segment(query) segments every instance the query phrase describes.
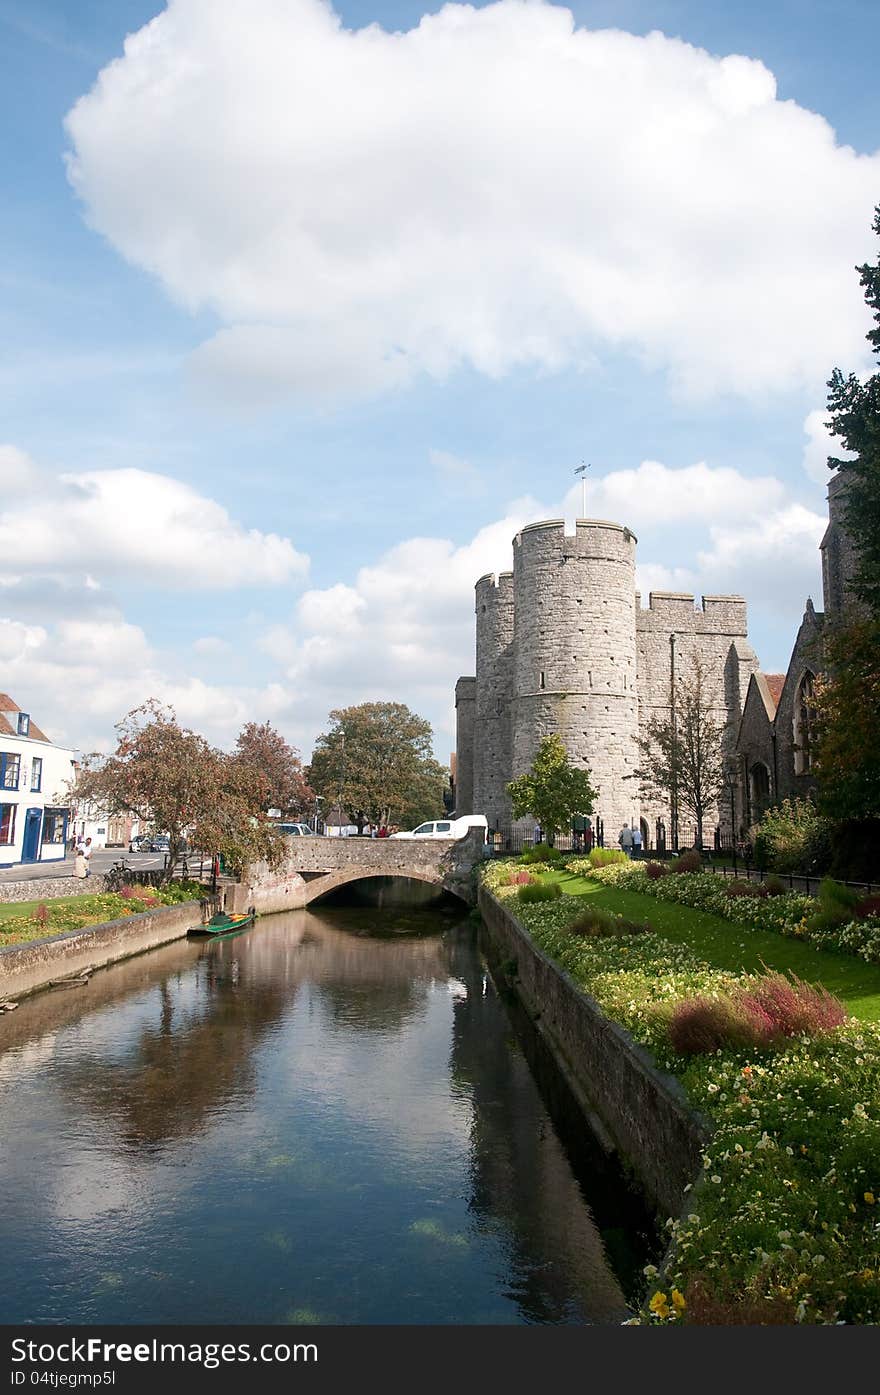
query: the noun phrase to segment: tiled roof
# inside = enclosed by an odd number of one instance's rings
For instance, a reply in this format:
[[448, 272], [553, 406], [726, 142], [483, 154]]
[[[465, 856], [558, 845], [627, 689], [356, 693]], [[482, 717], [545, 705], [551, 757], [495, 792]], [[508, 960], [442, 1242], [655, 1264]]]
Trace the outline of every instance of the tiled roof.
[[[18, 736], [16, 728], [4, 714], [11, 713], [17, 713], [23, 710], [10, 698], [9, 694], [0, 693], [0, 735]], [[52, 744], [31, 717], [29, 724], [28, 738]]]
[[775, 707], [778, 707], [785, 681], [785, 674], [763, 674]]

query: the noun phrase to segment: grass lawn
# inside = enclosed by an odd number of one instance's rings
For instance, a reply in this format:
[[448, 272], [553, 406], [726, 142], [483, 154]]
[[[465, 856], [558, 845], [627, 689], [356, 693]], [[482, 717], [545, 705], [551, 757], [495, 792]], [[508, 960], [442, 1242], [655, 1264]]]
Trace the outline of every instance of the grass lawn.
[[613, 889], [589, 879], [566, 872], [542, 873], [541, 881], [558, 881], [566, 895], [593, 897], [596, 905], [634, 920], [649, 922], [652, 929], [671, 941], [685, 945], [714, 967], [737, 972], [759, 972], [764, 968], [791, 972], [810, 983], [820, 983], [842, 1001], [851, 1015], [863, 1021], [880, 1021], [880, 966], [867, 964], [853, 956], [827, 952], [776, 933], [739, 925], [708, 913], [638, 893]]
[[[37, 900], [0, 903], [0, 922], [13, 917], [23, 916], [27, 917], [32, 916], [41, 902]], [[46, 899], [44, 903], [48, 906], [80, 907], [85, 910], [90, 909], [89, 903], [94, 899], [90, 894]]]

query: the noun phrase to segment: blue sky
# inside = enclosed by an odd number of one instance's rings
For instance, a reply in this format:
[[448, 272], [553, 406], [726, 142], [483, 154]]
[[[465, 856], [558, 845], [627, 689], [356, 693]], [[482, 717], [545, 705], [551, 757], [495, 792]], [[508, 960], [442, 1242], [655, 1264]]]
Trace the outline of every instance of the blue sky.
[[508, 566], [511, 534], [530, 519], [580, 513], [574, 466], [591, 461], [588, 513], [629, 523], [638, 535], [642, 587], [746, 594], [752, 641], [766, 671], [784, 667], [806, 594], [821, 598], [817, 545], [824, 509], [823, 386], [833, 366], [865, 369], [867, 319], [853, 263], [877, 255], [869, 225], [880, 194], [880, 100], [872, 67], [880, 38], [880, 9], [872, 3], [607, 3], [570, 6], [505, 3], [488, 9], [351, 3], [331, 14], [314, 0], [175, 0], [175, 4], [0, 2], [3, 217], [1, 227], [0, 684], [57, 739], [84, 749], [110, 742], [114, 720], [150, 694], [172, 701], [183, 720], [228, 745], [245, 719], [270, 720], [307, 754], [331, 707], [368, 699], [398, 698], [431, 719], [441, 759], [454, 746], [451, 692], [458, 673], [473, 671], [472, 584], [483, 571]]

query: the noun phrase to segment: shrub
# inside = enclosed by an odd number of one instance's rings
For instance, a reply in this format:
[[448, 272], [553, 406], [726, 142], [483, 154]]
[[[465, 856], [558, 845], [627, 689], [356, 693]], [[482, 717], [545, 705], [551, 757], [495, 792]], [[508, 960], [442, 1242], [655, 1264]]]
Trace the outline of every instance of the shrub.
[[703, 860], [700, 851], [694, 847], [682, 853], [671, 863], [671, 872], [676, 873], [693, 873], [700, 872], [703, 867]]
[[591, 867], [596, 868], [618, 863], [626, 863], [630, 860], [627, 855], [622, 849], [600, 848], [593, 848], [589, 854], [589, 860]]
[[831, 860], [830, 825], [809, 799], [788, 799], [766, 811], [759, 824], [751, 830], [755, 861], [759, 867], [787, 873], [817, 873], [828, 869]]
[[49, 918], [49, 911], [45, 902], [40, 902], [37, 907], [34, 913], [34, 917], [41, 926], [45, 926]]
[[749, 1016], [729, 997], [711, 998], [704, 995], [698, 995], [692, 998], [682, 1000], [675, 1005], [669, 1023], [668, 1032], [670, 1043], [675, 1051], [683, 1055], [708, 1054], [732, 1047], [756, 1048], [766, 1044], [767, 1039], [755, 1016]]
[[861, 898], [856, 892], [831, 878], [825, 877], [820, 884], [818, 895], [818, 908], [807, 920], [808, 929], [814, 933], [821, 933], [836, 929], [854, 919]]
[[649, 926], [645, 923], [634, 922], [598, 907], [587, 907], [583, 913], [566, 928], [573, 934], [588, 937], [594, 936], [642, 934], [649, 931]]
[[763, 885], [767, 895], [773, 897], [787, 894], [789, 889], [778, 875], [769, 875], [764, 880]]
[[533, 882], [527, 885], [521, 886], [516, 896], [521, 902], [526, 903], [554, 900], [562, 895], [562, 889], [558, 882], [547, 883]]
[[814, 987], [792, 975], [791, 979], [780, 973], [772, 972], [752, 979], [748, 984], [716, 999], [701, 995], [682, 1000], [675, 1005], [669, 1023], [668, 1036], [673, 1049], [683, 1055], [706, 1054], [731, 1048], [765, 1048], [792, 1037], [821, 1035], [841, 1025], [847, 1019], [843, 1004], [820, 985]]
[[769, 1023], [768, 1041], [802, 1035], [816, 1036], [841, 1025], [846, 1019], [846, 1012], [842, 1004], [821, 985], [813, 986], [792, 975], [790, 979], [781, 973], [771, 972], [754, 980], [753, 985], [738, 992], [735, 996], [736, 1004], [757, 1024]]
[[854, 909], [855, 917], [860, 920], [866, 919], [869, 917], [880, 917], [880, 894], [872, 894], [862, 898]]
[[523, 870], [518, 871], [512, 871], [507, 879], [506, 884], [514, 886], [518, 885], [522, 886], [531, 884], [534, 879], [529, 871]]
[[562, 859], [562, 854], [557, 850], [543, 842], [537, 844], [530, 848], [524, 849], [519, 858], [520, 862], [527, 865], [542, 862], [550, 864], [559, 863]]
[[769, 894], [761, 883], [754, 884], [747, 880], [739, 879], [733, 879], [725, 884], [725, 895], [730, 898], [744, 897], [763, 898]]
[[669, 867], [664, 863], [650, 861], [645, 864], [645, 874], [651, 880], [657, 880], [669, 874]]

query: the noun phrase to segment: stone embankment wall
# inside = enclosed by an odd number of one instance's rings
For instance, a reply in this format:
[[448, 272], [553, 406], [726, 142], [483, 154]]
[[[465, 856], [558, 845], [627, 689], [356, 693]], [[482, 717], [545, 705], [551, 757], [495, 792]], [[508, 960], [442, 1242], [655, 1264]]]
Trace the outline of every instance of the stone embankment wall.
[[597, 1003], [534, 945], [524, 928], [501, 902], [481, 887], [478, 904], [507, 977], [552, 1052], [588, 1117], [599, 1117], [599, 1136], [607, 1135], [623, 1159], [633, 1169], [649, 1198], [668, 1215], [679, 1215], [684, 1207], [685, 1187], [698, 1177], [708, 1129], [689, 1105], [679, 1083], [658, 1069], [649, 1054], [637, 1045], [626, 1030], [603, 1015]]
[[106, 889], [106, 878], [102, 875], [92, 875], [87, 878], [65, 877], [61, 876], [29, 879], [25, 881], [7, 882], [0, 885], [0, 903], [8, 903], [35, 900], [46, 900], [58, 897], [100, 893]]
[[189, 928], [202, 922], [202, 908], [199, 902], [186, 903], [155, 909], [102, 924], [23, 944], [0, 947], [0, 1000], [13, 999], [49, 985], [53, 980], [68, 977], [109, 964], [185, 936]]

